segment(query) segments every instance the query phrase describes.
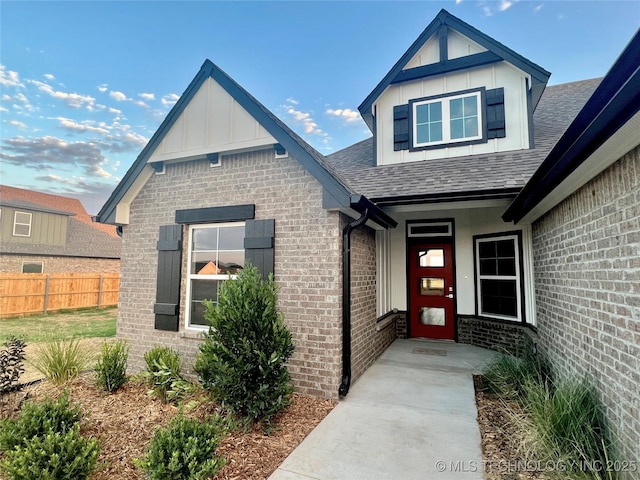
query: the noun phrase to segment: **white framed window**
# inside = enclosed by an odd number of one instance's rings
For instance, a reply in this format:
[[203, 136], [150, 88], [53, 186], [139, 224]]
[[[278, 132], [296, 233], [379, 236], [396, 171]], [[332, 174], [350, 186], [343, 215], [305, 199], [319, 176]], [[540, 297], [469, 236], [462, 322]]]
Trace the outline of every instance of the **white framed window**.
[[483, 130], [483, 110], [482, 89], [448, 96], [440, 96], [421, 99], [410, 102], [412, 111], [412, 148], [421, 148], [452, 143], [464, 142], [483, 141], [484, 137]]
[[495, 236], [474, 237], [476, 278], [476, 298], [478, 315], [493, 318], [515, 321], [524, 321], [523, 314], [521, 251], [521, 242], [518, 234], [507, 234]]
[[14, 215], [13, 236], [30, 237], [31, 233], [32, 213], [16, 211]]
[[245, 257], [244, 246], [245, 226], [244, 222], [195, 225], [189, 227], [188, 273], [187, 290], [186, 328], [203, 329], [209, 327], [205, 315], [204, 300], [212, 300], [215, 304], [218, 300], [218, 294], [220, 283], [231, 278], [235, 278], [238, 272], [244, 267]]
[[23, 273], [43, 273], [44, 261], [23, 261], [21, 271]]

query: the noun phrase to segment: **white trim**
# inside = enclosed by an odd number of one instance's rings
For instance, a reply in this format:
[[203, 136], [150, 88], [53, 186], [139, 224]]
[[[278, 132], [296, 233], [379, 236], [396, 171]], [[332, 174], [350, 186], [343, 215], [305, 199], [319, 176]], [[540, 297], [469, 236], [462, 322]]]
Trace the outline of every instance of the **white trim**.
[[[481, 140], [483, 137], [482, 96], [482, 91], [476, 91], [474, 92], [468, 92], [460, 94], [417, 101], [412, 103], [412, 112], [413, 148], [472, 141], [477, 140]], [[474, 136], [468, 136], [460, 138], [451, 138], [451, 121], [450, 102], [454, 99], [476, 97], [477, 116], [478, 124], [478, 133]], [[440, 103], [441, 107], [442, 139], [437, 141], [427, 142], [418, 142], [417, 127], [417, 106]]]
[[[31, 235], [32, 217], [32, 213], [28, 212], [16, 211], [14, 213], [13, 232], [13, 236], [24, 237], [30, 237]], [[28, 226], [28, 234], [22, 234], [16, 233], [16, 225], [24, 226]], [[24, 215], [28, 215], [29, 219], [28, 223], [18, 222], [17, 218], [18, 214]]]
[[[484, 317], [513, 321], [522, 322], [522, 285], [523, 277], [521, 269], [521, 257], [520, 244], [518, 235], [498, 235], [484, 237], [475, 239], [475, 257], [474, 261], [475, 265], [476, 281], [476, 300], [478, 315]], [[496, 275], [480, 275], [480, 265], [479, 244], [482, 242], [495, 242], [501, 240], [513, 240], [514, 244], [516, 274], [514, 276]], [[482, 307], [482, 298], [480, 285], [482, 279], [487, 280], [514, 280], [516, 283], [516, 317], [483, 312]]]
[[389, 230], [376, 231], [376, 273], [377, 295], [377, 316], [380, 317], [391, 310], [391, 242]]
[[[190, 225], [188, 230], [187, 247], [187, 268], [186, 291], [185, 314], [185, 330], [206, 331], [209, 327], [206, 325], [191, 325], [191, 315], [192, 289], [191, 284], [192, 280], [215, 280], [222, 281], [236, 278], [236, 275], [224, 274], [197, 274], [191, 273], [192, 249], [192, 245], [193, 231], [197, 229], [234, 227], [245, 226], [245, 222], [229, 222], [225, 223], [211, 223]], [[244, 251], [244, 245], [242, 245], [242, 249], [232, 251]]]

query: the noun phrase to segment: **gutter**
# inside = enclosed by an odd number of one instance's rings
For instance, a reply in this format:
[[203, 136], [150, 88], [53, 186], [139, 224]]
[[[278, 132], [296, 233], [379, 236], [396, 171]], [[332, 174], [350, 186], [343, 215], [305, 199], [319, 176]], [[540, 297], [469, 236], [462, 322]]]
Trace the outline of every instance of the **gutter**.
[[342, 301], [342, 380], [339, 389], [339, 396], [344, 397], [348, 394], [351, 381], [351, 278], [351, 260], [350, 256], [351, 250], [350, 240], [352, 231], [371, 221], [386, 229], [397, 227], [397, 222], [383, 211], [378, 206], [363, 195], [353, 194], [350, 198], [350, 208], [361, 214], [359, 218], [346, 225], [343, 230], [342, 272], [342, 286], [343, 290]]
[[343, 266], [342, 284], [343, 289], [342, 302], [342, 381], [339, 387], [339, 396], [344, 397], [348, 394], [351, 381], [351, 279], [350, 244], [351, 232], [366, 223], [370, 216], [368, 208], [365, 208], [360, 217], [345, 226], [343, 230], [343, 245], [342, 260]]

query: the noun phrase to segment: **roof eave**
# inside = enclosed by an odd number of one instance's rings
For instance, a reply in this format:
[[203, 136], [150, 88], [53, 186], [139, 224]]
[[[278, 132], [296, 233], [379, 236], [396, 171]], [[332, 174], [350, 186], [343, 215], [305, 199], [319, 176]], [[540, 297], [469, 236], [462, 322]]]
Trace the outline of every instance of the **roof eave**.
[[635, 35], [563, 135], [503, 215], [503, 220], [516, 223], [520, 221], [564, 180], [573, 172], [640, 110], [640, 29]]

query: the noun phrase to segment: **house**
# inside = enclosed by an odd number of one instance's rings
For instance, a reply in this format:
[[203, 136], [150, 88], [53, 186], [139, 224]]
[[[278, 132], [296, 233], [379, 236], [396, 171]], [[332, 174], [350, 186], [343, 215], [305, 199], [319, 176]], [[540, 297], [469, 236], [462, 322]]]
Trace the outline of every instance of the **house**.
[[90, 216], [77, 199], [1, 185], [0, 190], [0, 273], [96, 273], [118, 273], [120, 268], [120, 254], [121, 240], [113, 226], [93, 223]]
[[[130, 341], [133, 368], [143, 367], [143, 353], [157, 343], [172, 346], [193, 362], [205, 324], [202, 299], [216, 299], [218, 285], [249, 261], [266, 275], [272, 272], [280, 289], [279, 304], [297, 346], [289, 367], [298, 390], [322, 396], [346, 396], [351, 385], [396, 337], [428, 337], [520, 353], [539, 349], [549, 355], [563, 373], [595, 370], [607, 356], [608, 369], [600, 369], [601, 391], [607, 386], [605, 376], [618, 379], [615, 392], [626, 395], [626, 403], [611, 408], [629, 454], [638, 454], [638, 395], [623, 375], [638, 381], [638, 271], [638, 157], [637, 98], [638, 36], [632, 41], [622, 63], [606, 77], [547, 87], [549, 72], [442, 9], [358, 108], [373, 137], [326, 157], [314, 150], [217, 66], [208, 59], [96, 217], [99, 221], [120, 227], [124, 239], [118, 335]], [[562, 199], [591, 176], [614, 202], [599, 207], [588, 186]], [[591, 115], [619, 113], [609, 108], [614, 100], [624, 124], [592, 125]], [[580, 279], [580, 268], [590, 268], [589, 285], [573, 285], [564, 263], [576, 265], [572, 275]], [[599, 259], [601, 249], [616, 238], [620, 259]], [[601, 238], [572, 216], [590, 211]], [[596, 320], [585, 319], [591, 301], [599, 304]], [[596, 283], [607, 281], [611, 292], [601, 299]], [[588, 254], [573, 245], [571, 238], [590, 243]], [[589, 197], [589, 204], [575, 206], [579, 195]], [[615, 175], [625, 186], [618, 189], [612, 181]], [[625, 194], [625, 204], [616, 205], [617, 196]], [[615, 279], [605, 269], [618, 269]]]

